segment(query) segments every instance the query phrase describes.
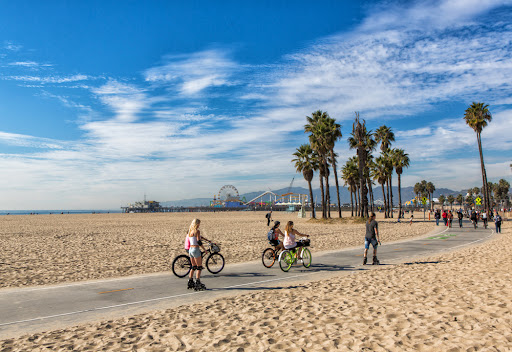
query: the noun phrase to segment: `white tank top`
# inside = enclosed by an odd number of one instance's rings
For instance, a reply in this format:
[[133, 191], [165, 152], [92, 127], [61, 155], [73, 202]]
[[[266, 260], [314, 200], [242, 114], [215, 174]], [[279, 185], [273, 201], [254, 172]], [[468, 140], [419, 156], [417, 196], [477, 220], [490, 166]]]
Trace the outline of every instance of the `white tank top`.
[[197, 236], [189, 236], [189, 242], [191, 246], [198, 246]]

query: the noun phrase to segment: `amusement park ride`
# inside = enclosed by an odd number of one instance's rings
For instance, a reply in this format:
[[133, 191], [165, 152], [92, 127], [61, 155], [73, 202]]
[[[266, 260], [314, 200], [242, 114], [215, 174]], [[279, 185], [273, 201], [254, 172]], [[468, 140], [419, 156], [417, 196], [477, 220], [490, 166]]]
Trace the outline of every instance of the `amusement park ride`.
[[262, 206], [287, 206], [290, 208], [294, 208], [297, 206], [304, 206], [308, 201], [308, 196], [305, 194], [301, 194], [290, 192], [293, 184], [294, 179], [293, 178], [286, 194], [279, 195], [269, 190], [248, 201], [244, 198], [240, 199], [239, 193], [235, 186], [231, 185], [225, 185], [219, 190], [218, 194], [214, 195], [214, 199], [210, 203], [210, 207], [236, 207], [253, 206], [257, 205]]

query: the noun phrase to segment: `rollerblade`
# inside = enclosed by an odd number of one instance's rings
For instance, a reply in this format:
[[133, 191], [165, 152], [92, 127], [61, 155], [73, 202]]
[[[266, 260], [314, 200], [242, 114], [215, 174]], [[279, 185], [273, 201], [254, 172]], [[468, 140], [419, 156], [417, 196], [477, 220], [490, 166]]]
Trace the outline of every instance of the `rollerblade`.
[[195, 288], [195, 284], [193, 279], [191, 278], [189, 278], [187, 286], [187, 289], [193, 289]]
[[366, 265], [367, 263], [367, 257], [364, 257], [363, 261], [363, 265]]
[[373, 257], [373, 261], [372, 265], [380, 265], [380, 263], [376, 256]]
[[201, 283], [199, 279], [196, 279], [194, 290], [195, 288], [195, 291], [201, 291], [206, 290], [206, 286], [205, 285]]

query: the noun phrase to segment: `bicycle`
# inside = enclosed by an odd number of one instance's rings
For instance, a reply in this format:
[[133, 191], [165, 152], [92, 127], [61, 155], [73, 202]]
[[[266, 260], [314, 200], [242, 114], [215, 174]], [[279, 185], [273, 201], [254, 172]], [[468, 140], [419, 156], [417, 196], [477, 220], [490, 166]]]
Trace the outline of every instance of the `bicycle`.
[[302, 249], [302, 263], [305, 268], [309, 268], [311, 266], [312, 258], [310, 250], [306, 247], [310, 247], [310, 239], [300, 240], [303, 246], [290, 249], [286, 249], [281, 252], [278, 259], [279, 265], [282, 271], [288, 272], [292, 265], [297, 262], [297, 249]]
[[[201, 252], [202, 258], [206, 257], [205, 265], [208, 271], [213, 274], [218, 274], [224, 268], [225, 262], [224, 257], [220, 253], [220, 244], [209, 242], [206, 250]], [[173, 261], [172, 266], [172, 271], [177, 277], [182, 278], [188, 275], [192, 267], [190, 258], [188, 254], [181, 254], [176, 257]]]
[[269, 244], [273, 247], [266, 248], [263, 252], [262, 255], [262, 261], [263, 265], [267, 268], [271, 268], [274, 264], [276, 260], [278, 257], [278, 253], [280, 253], [281, 249], [277, 251], [276, 250], [277, 245], [273, 245], [269, 240]]

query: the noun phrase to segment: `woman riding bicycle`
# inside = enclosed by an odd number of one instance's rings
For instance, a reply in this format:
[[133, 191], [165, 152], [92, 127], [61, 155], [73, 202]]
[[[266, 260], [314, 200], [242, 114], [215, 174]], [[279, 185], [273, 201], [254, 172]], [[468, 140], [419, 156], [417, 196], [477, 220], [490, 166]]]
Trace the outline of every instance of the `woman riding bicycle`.
[[279, 241], [279, 236], [284, 237], [284, 235], [279, 228], [280, 224], [280, 222], [279, 221], [275, 221], [274, 225], [269, 232], [269, 234], [271, 230], [273, 234], [273, 239], [269, 239], [270, 244], [275, 247], [275, 250], [276, 254], [279, 250], [283, 249], [283, 243]]
[[[192, 265], [192, 269], [190, 271], [188, 285], [187, 284], [188, 289], [202, 290], [206, 289], [205, 285], [200, 282], [200, 277], [202, 268], [202, 257], [200, 247], [204, 249], [202, 245], [201, 239], [208, 241], [205, 237], [202, 237], [199, 230], [200, 220], [198, 219], [194, 219], [191, 224], [187, 235], [190, 245], [189, 254]], [[193, 278], [193, 274], [196, 270], [196, 281], [194, 284]]]
[[[293, 223], [292, 221], [288, 221], [287, 225], [285, 227], [283, 244], [285, 249], [292, 249], [303, 246], [302, 242], [296, 242], [295, 237], [296, 236], [304, 236], [309, 238], [309, 235], [302, 234], [297, 231], [298, 230], [293, 229]], [[300, 254], [299, 254], [297, 250], [297, 258], [298, 260], [302, 259], [302, 250]]]

